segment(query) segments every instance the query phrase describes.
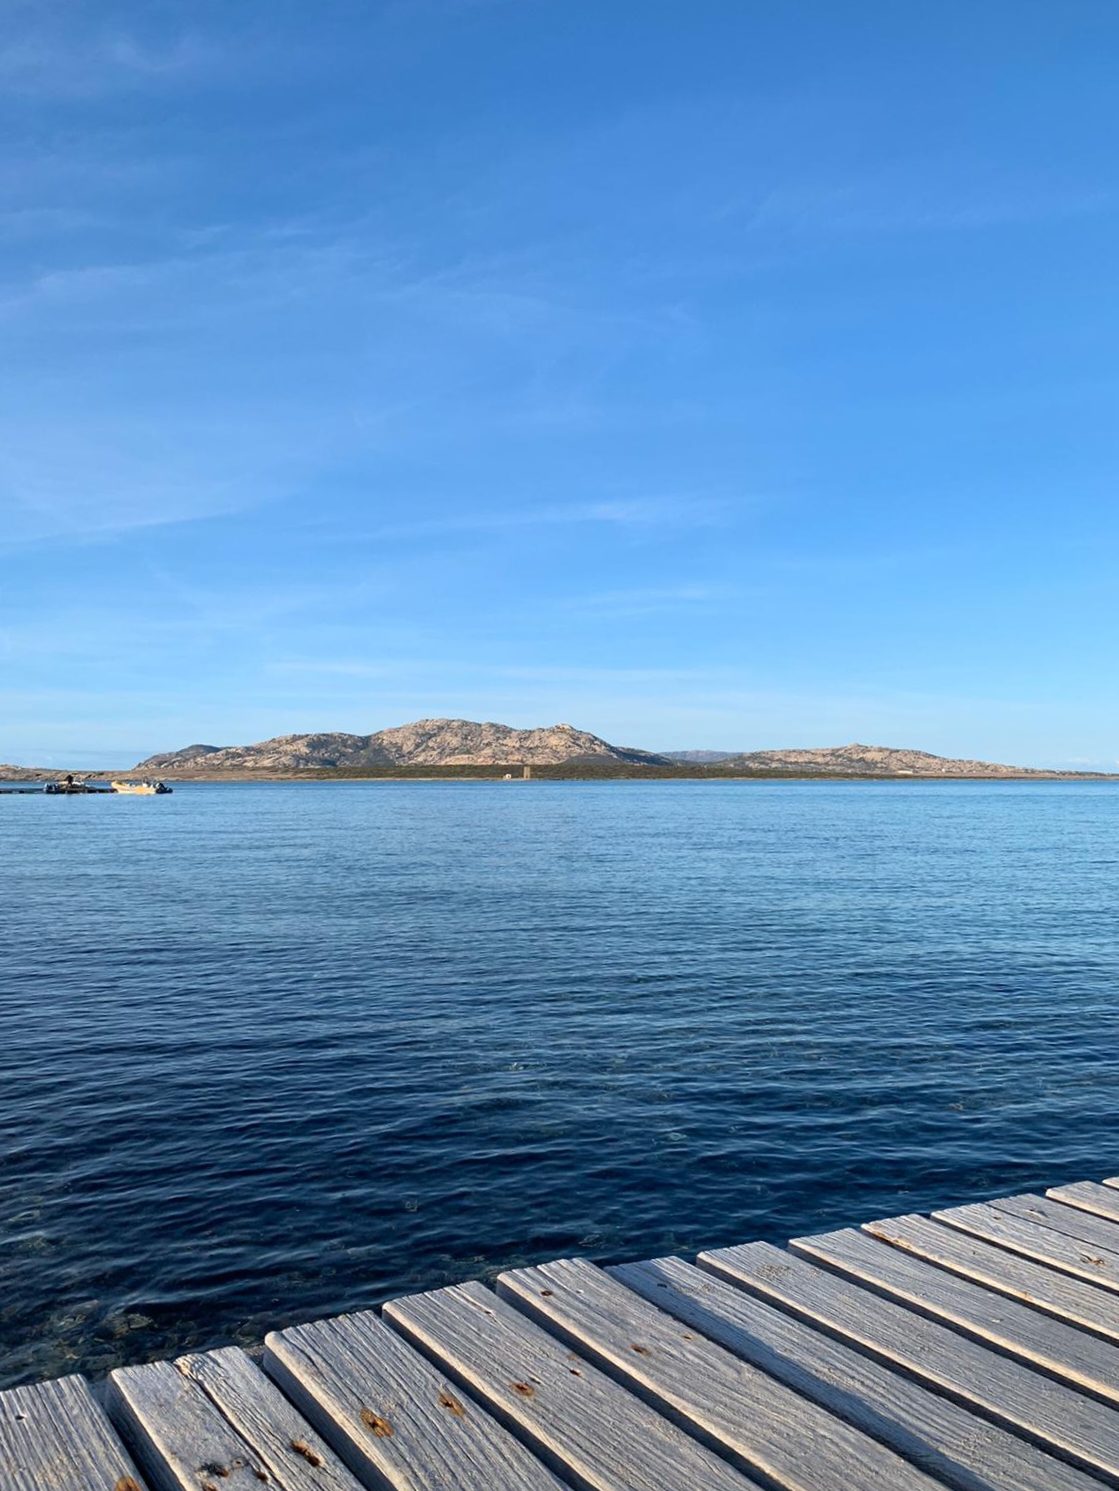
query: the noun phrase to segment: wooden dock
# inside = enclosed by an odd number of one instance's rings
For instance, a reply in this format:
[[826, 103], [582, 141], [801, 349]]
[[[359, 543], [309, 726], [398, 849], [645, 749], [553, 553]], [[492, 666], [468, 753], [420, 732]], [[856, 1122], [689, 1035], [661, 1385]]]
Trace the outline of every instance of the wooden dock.
[[747, 1491], [895, 1491], [1081, 1491], [1119, 1483], [1119, 1178], [883, 1221], [790, 1242], [787, 1250], [756, 1242], [700, 1254], [694, 1263], [671, 1257], [607, 1268], [572, 1259], [506, 1273], [492, 1290], [474, 1282], [395, 1300], [372, 1310], [270, 1334], [260, 1363], [233, 1347], [118, 1370], [96, 1387], [75, 1376], [0, 1393], [0, 1491], [359, 1491]]

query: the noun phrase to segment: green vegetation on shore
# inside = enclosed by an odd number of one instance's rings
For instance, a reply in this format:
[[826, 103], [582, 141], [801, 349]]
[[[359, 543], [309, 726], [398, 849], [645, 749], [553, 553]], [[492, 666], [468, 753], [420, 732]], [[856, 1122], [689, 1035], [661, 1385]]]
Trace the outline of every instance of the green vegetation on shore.
[[[676, 766], [654, 767], [633, 763], [572, 762], [532, 766], [532, 781], [667, 780], [712, 781], [725, 780], [829, 782], [910, 782], [1078, 780], [1114, 780], [1105, 774], [1039, 773], [1028, 776], [1009, 772], [1004, 775], [965, 775], [868, 772], [835, 772], [712, 766]], [[515, 782], [522, 779], [523, 763], [503, 765], [429, 765], [308, 769], [296, 772], [219, 774], [167, 778], [176, 781], [326, 781], [427, 780], [502, 781], [510, 774]]]

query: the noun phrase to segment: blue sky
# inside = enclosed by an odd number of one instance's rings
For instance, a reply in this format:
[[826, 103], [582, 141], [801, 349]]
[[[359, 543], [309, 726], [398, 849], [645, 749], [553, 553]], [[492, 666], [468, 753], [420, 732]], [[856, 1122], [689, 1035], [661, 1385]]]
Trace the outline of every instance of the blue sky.
[[1119, 12], [1109, 0], [859, 3], [529, 0], [192, 0], [192, 4], [0, 0], [0, 346], [0, 761], [115, 765], [196, 740], [227, 744], [317, 728], [364, 732], [428, 715], [577, 725], [647, 748], [819, 745], [856, 739], [1030, 763], [1114, 765], [1119, 755], [1116, 653], [1117, 450]]

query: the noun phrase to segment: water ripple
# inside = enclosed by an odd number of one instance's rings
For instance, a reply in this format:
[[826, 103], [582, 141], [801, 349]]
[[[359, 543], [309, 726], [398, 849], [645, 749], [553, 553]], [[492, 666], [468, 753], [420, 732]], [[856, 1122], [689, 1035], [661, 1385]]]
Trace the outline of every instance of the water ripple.
[[1096, 784], [375, 784], [187, 787], [166, 799], [0, 799], [0, 1008], [5, 1052], [0, 1095], [0, 1384], [262, 1336], [266, 1328], [553, 1256], [637, 1257], [817, 1229], [1119, 1169], [1118, 794]]

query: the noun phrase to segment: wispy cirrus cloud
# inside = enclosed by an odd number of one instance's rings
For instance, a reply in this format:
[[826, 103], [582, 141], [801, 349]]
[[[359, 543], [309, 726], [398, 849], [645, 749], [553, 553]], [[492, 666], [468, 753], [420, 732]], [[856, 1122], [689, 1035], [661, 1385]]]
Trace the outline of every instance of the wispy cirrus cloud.
[[715, 525], [725, 520], [731, 507], [728, 501], [701, 496], [677, 495], [590, 500], [567, 503], [537, 503], [527, 496], [516, 506], [498, 510], [453, 513], [412, 523], [388, 524], [363, 534], [365, 538], [403, 539], [478, 534], [491, 534], [528, 528], [598, 525], [632, 528]]
[[1032, 222], [1095, 215], [1116, 209], [1116, 193], [1093, 185], [1080, 188], [1031, 175], [961, 178], [956, 162], [928, 162], [924, 170], [914, 170], [896, 178], [833, 178], [777, 187], [739, 209], [752, 234], [760, 238], [773, 233], [786, 233], [858, 236], [966, 232], [1021, 225]]
[[[603, 344], [617, 351], [652, 334], [647, 317], [627, 317], [615, 309], [581, 303], [525, 265], [501, 287], [496, 267], [486, 259], [436, 272], [419, 269], [402, 247], [297, 222], [254, 229], [193, 229], [179, 233], [170, 253], [41, 269], [34, 261], [0, 291], [0, 319], [28, 369], [42, 369], [21, 386], [19, 415], [8, 418], [0, 481], [18, 521], [8, 525], [6, 538], [127, 528], [232, 510], [284, 498], [328, 469], [413, 446], [434, 425], [445, 448], [490, 432], [606, 425], [620, 414], [591, 397], [571, 371]], [[720, 504], [705, 497], [508, 502], [504, 506], [383, 525], [375, 531], [386, 539], [590, 522], [628, 526], [718, 522]], [[503, 363], [507, 398], [463, 396], [463, 381], [481, 352]], [[110, 387], [113, 407], [97, 411]]]
[[[195, 0], [191, 7], [131, 5], [124, 0], [89, 7], [76, 0], [59, 0], [50, 7], [18, 0], [4, 0], [0, 13], [6, 36], [0, 47], [0, 81], [10, 99], [35, 102], [93, 101], [114, 94], [173, 89], [200, 83], [240, 88], [251, 75], [325, 77], [339, 69], [335, 27], [350, 30], [354, 22], [345, 5], [319, 5], [320, 28], [308, 34], [279, 4], [254, 14], [250, 6], [233, 7], [216, 0]], [[514, 3], [510, 0], [392, 0], [365, 8], [360, 27], [377, 41], [375, 61], [410, 55], [455, 22], [468, 24], [475, 14]]]
[[0, 82], [9, 98], [38, 100], [51, 99], [90, 99], [124, 88], [145, 88], [174, 81], [186, 82], [214, 65], [217, 53], [197, 35], [182, 34], [158, 43], [144, 43], [133, 34], [108, 28], [83, 33], [71, 9], [63, 25], [40, 10], [25, 30], [0, 45]]
[[683, 612], [692, 613], [716, 610], [731, 604], [742, 597], [739, 588], [709, 583], [698, 583], [639, 587], [586, 594], [578, 594], [565, 598], [559, 608], [565, 615], [600, 621], [650, 617]]
[[[196, 430], [194, 451], [186, 428], [180, 423], [172, 450], [167, 429], [159, 432], [144, 423], [115, 420], [105, 425], [62, 412], [57, 420], [0, 419], [0, 548], [66, 537], [81, 540], [231, 514], [290, 495], [294, 474], [291, 462], [262, 461], [255, 453], [236, 452], [228, 439], [217, 446]], [[289, 445], [287, 455], [293, 459], [296, 453]]]

